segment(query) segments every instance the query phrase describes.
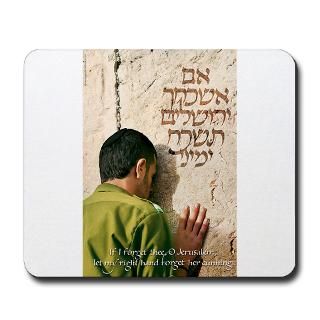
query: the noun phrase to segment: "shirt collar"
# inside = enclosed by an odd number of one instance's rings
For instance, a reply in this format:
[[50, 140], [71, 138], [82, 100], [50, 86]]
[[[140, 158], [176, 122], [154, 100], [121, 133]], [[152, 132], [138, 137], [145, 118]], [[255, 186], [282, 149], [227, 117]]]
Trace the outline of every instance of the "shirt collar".
[[96, 192], [117, 192], [124, 193], [130, 195], [132, 195], [124, 189], [115, 185], [107, 183], [102, 183], [96, 188]]

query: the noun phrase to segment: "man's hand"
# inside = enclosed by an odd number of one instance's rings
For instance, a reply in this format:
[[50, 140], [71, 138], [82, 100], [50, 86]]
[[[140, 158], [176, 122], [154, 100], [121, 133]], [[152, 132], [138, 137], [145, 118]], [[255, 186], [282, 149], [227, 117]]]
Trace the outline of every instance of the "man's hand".
[[[209, 219], [206, 219], [206, 213], [207, 209], [203, 207], [200, 211], [200, 204], [197, 204], [190, 213], [190, 206], [185, 208], [180, 216], [179, 223], [176, 235], [174, 240], [177, 257], [176, 255], [177, 260], [183, 259], [184, 261], [185, 267], [188, 267], [190, 262], [196, 257], [196, 254], [191, 254], [187, 251], [198, 250], [202, 248], [204, 237], [208, 229], [209, 223]], [[178, 254], [182, 252], [187, 252], [183, 256]]]

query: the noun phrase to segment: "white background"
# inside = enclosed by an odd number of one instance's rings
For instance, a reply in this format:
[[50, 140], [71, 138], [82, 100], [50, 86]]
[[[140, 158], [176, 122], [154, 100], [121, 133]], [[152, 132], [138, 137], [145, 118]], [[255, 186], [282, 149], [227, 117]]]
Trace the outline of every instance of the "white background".
[[294, 187], [295, 177], [295, 143], [294, 139], [295, 119], [294, 109], [295, 93], [294, 82], [295, 68], [294, 61], [287, 53], [281, 50], [237, 50], [237, 57], [237, 277], [282, 277], [291, 273], [294, 267], [295, 255], [294, 245], [295, 243], [294, 220], [295, 191]]
[[[2, 1], [0, 7], [1, 53], [0, 96], [1, 100], [0, 133], [1, 144], [0, 191], [2, 201], [0, 242], [1, 262], [0, 277], [1, 303], [0, 318], [12, 319], [19, 317], [29, 319], [92, 319], [98, 317], [140, 318], [147, 316], [153, 319], [176, 318], [202, 318], [291, 319], [319, 316], [319, 254], [317, 233], [320, 223], [318, 203], [318, 188], [320, 155], [318, 148], [320, 107], [317, 98], [320, 68], [318, 32], [320, 26], [316, 1], [264, 1], [163, 1], [158, 3], [147, 1], [110, 2], [104, 1], [30, 1]], [[298, 274], [289, 281], [212, 281], [171, 283], [161, 282], [119, 282], [69, 281], [59, 282], [39, 281], [28, 275], [23, 266], [22, 239], [22, 152], [23, 60], [28, 51], [37, 48], [110, 48], [128, 48], [208, 48], [282, 48], [293, 54], [299, 66], [300, 98], [300, 164], [300, 258]]]

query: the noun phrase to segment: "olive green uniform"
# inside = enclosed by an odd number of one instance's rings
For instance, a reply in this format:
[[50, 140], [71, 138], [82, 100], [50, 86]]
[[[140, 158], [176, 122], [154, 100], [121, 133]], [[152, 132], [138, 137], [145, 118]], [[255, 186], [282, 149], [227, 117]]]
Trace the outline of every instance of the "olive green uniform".
[[116, 277], [167, 277], [172, 275], [172, 270], [170, 266], [173, 256], [168, 253], [172, 247], [172, 240], [167, 221], [160, 207], [149, 201], [130, 194], [122, 188], [106, 183], [99, 185], [93, 194], [84, 200], [83, 213], [83, 275], [89, 277], [101, 277], [105, 276]]

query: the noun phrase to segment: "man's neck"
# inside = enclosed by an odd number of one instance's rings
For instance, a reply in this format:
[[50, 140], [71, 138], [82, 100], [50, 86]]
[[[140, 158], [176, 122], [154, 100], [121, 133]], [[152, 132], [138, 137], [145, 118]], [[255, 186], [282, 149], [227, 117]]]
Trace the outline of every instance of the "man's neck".
[[115, 179], [106, 181], [105, 183], [111, 184], [121, 188], [125, 190], [131, 194], [134, 194], [134, 189], [133, 191], [132, 185], [128, 179], [124, 178], [125, 179]]

